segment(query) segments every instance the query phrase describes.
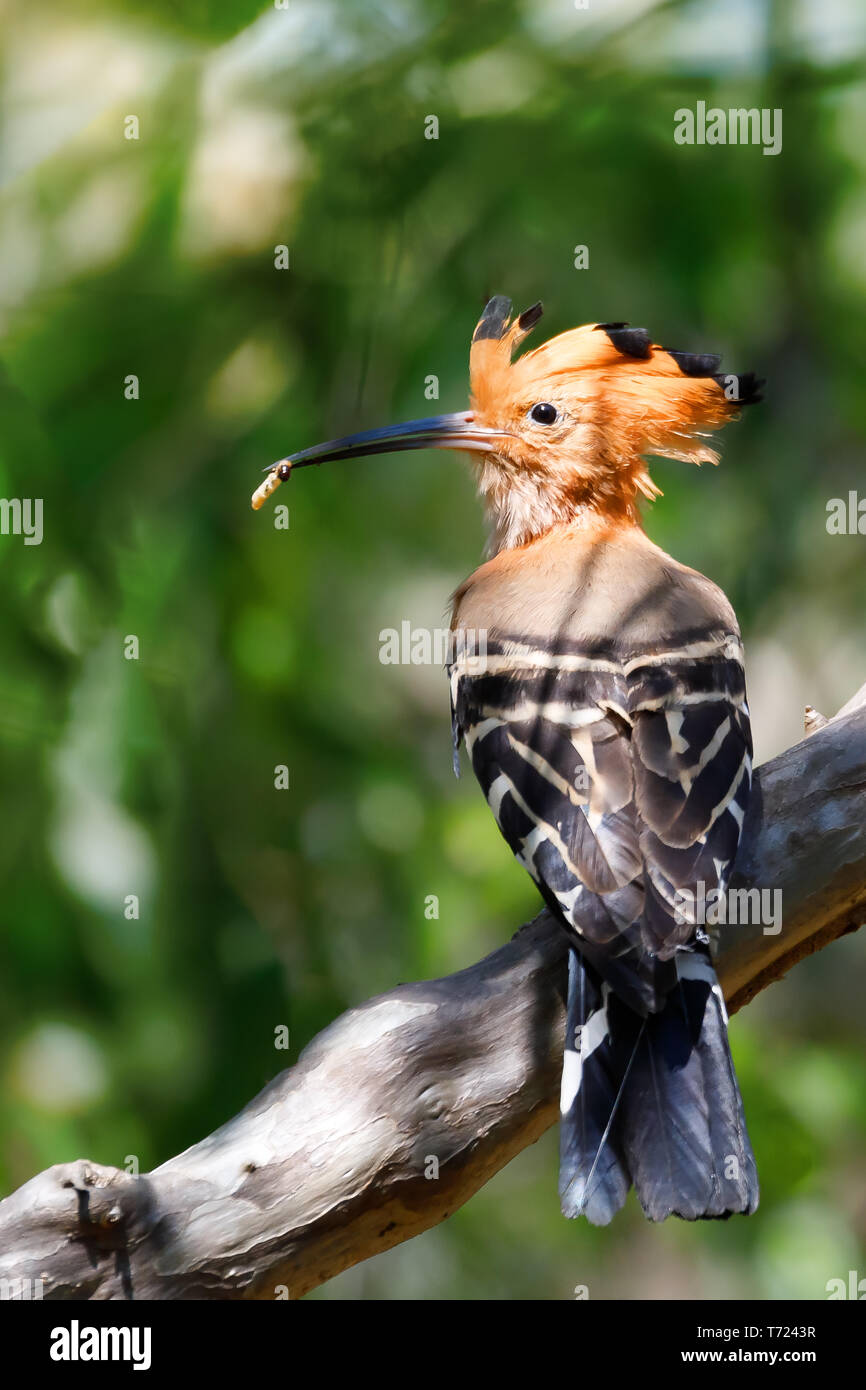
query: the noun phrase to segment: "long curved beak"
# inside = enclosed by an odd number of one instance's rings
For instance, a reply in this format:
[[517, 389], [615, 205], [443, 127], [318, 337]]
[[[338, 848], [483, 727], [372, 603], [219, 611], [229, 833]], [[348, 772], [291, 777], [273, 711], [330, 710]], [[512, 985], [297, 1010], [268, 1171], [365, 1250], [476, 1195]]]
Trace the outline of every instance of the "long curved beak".
[[415, 449], [442, 448], [475, 452], [492, 452], [497, 442], [507, 436], [503, 432], [484, 429], [476, 425], [473, 411], [435, 416], [387, 427], [362, 432], [319, 444], [278, 461], [267, 470], [268, 476], [253, 496], [252, 503], [254, 509], [258, 509], [282, 481], [288, 478], [295, 468], [339, 460]]

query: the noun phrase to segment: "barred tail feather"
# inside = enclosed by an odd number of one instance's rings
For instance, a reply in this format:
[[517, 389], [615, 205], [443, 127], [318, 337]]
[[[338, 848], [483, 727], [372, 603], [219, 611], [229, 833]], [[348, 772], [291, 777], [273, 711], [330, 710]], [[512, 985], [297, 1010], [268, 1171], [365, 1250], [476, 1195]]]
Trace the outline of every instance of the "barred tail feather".
[[615, 1120], [629, 1053], [635, 1050], [621, 1027], [612, 1032], [610, 1015], [615, 1011], [633, 1020], [635, 1036], [642, 1022], [637, 1015], [625, 1009], [593, 970], [573, 948], [569, 953], [569, 972], [566, 1043], [564, 1056], [561, 1097], [560, 1158], [560, 1197], [563, 1214], [568, 1217], [584, 1215], [595, 1225], [608, 1224], [625, 1201], [631, 1182]]
[[727, 1035], [727, 1016], [720, 987], [709, 959], [697, 952], [677, 956], [679, 981], [662, 1013], [649, 1020], [620, 1109], [625, 1158], [641, 1204], [649, 1219], [659, 1221], [674, 1213], [684, 1219], [723, 1218], [735, 1212], [750, 1213], [756, 1209], [759, 1195], [757, 1174]]
[[678, 981], [662, 1011], [643, 1019], [626, 1007], [583, 959], [572, 950], [569, 967], [568, 1026], [561, 1105], [560, 1194], [563, 1213], [571, 1218], [583, 1214], [594, 1224], [607, 1224], [622, 1206], [632, 1181], [647, 1217], [659, 1221], [672, 1214], [691, 1220], [755, 1211], [758, 1201], [757, 1175], [728, 1043], [724, 1002], [709, 959], [701, 953], [677, 953]]

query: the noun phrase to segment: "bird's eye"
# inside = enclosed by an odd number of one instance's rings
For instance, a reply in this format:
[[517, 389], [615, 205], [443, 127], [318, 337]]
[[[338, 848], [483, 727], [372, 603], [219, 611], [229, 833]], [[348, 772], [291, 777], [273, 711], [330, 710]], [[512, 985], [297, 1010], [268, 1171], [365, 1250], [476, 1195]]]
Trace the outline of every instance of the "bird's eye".
[[551, 403], [538, 403], [532, 407], [530, 414], [530, 418], [537, 423], [547, 425], [554, 423], [557, 418], [557, 410]]

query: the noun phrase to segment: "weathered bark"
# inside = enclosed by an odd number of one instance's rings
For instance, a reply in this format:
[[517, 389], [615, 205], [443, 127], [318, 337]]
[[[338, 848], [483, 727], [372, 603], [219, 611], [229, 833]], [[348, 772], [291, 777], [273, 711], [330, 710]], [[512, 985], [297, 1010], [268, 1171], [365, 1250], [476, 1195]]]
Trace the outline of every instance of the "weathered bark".
[[[143, 1299], [298, 1297], [341, 1271], [442, 1221], [555, 1120], [563, 1038], [566, 949], [564, 936], [545, 912], [507, 944], [479, 963], [442, 980], [404, 985], [345, 1013], [310, 1043], [297, 1062], [216, 1133], [141, 1178], [84, 1161], [51, 1167], [0, 1203], [0, 1281], [41, 1281], [44, 1298]], [[783, 891], [783, 928], [771, 936], [759, 925], [727, 928], [717, 965], [732, 1013], [803, 957], [860, 925], [866, 916], [866, 685], [836, 718], [759, 770], [733, 886]]]

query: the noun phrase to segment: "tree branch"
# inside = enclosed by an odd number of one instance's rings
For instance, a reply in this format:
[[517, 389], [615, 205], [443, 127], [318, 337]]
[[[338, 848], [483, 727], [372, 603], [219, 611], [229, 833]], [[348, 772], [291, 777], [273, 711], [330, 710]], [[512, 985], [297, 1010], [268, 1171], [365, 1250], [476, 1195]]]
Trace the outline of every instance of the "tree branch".
[[[85, 1161], [51, 1167], [0, 1203], [0, 1275], [8, 1295], [25, 1293], [31, 1280], [44, 1298], [144, 1299], [300, 1297], [335, 1274], [440, 1222], [555, 1121], [563, 1041], [567, 942], [545, 911], [502, 948], [465, 970], [441, 980], [403, 985], [344, 1014], [309, 1044], [294, 1067], [277, 1076], [241, 1113], [204, 1140], [140, 1178]], [[733, 887], [782, 890], [783, 927], [771, 936], [759, 924], [724, 931], [717, 966], [732, 1013], [806, 955], [860, 925], [866, 915], [866, 685], [838, 716], [758, 771]]]

